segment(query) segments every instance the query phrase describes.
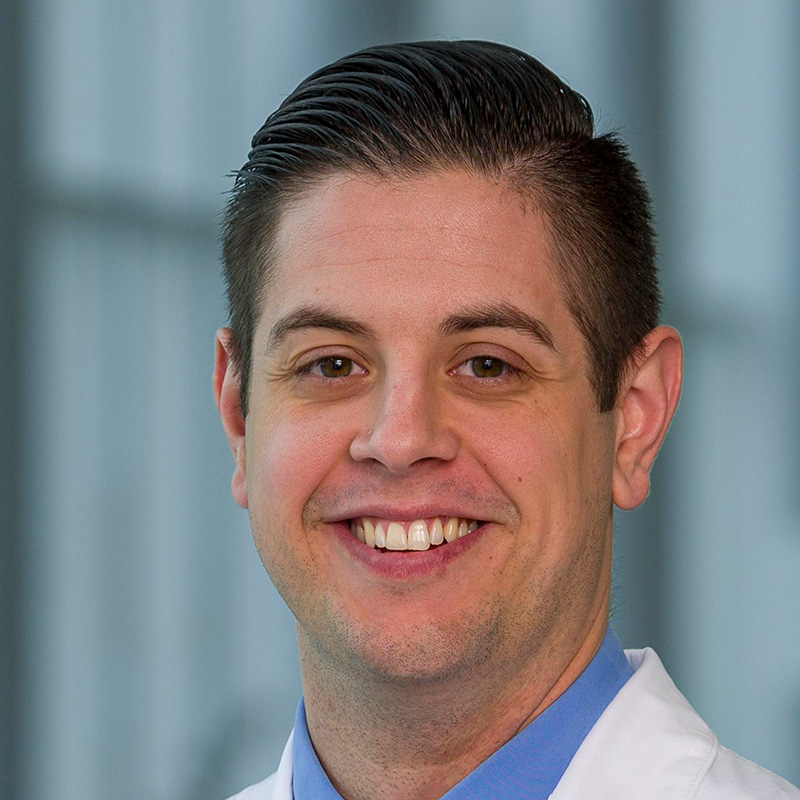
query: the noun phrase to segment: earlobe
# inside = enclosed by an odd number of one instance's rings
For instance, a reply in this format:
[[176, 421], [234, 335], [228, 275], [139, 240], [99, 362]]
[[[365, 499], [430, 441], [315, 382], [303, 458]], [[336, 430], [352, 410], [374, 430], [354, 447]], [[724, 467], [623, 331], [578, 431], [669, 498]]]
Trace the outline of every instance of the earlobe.
[[649, 472], [664, 439], [677, 406], [681, 391], [683, 350], [679, 332], [668, 326], [658, 326], [647, 335], [643, 343], [644, 351], [630, 371], [622, 388], [616, 410], [617, 418], [616, 445], [612, 485], [612, 497], [617, 507], [627, 510], [635, 508], [645, 500], [649, 490]]
[[242, 413], [240, 394], [240, 378], [233, 354], [233, 334], [230, 328], [223, 327], [217, 331], [215, 339], [215, 359], [213, 379], [213, 387], [215, 400], [225, 433], [234, 458], [235, 467], [231, 485], [234, 501], [243, 508], [248, 508], [246, 473], [245, 444], [245, 419]]

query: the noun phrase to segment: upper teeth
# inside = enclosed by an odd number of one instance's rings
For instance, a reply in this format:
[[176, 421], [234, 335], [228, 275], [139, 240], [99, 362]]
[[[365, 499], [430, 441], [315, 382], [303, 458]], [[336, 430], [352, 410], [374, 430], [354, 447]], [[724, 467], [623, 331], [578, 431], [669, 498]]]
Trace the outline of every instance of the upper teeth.
[[393, 520], [361, 517], [350, 521], [350, 528], [353, 535], [368, 546], [396, 550], [427, 550], [432, 545], [439, 545], [445, 542], [450, 542], [475, 530], [479, 525], [478, 521], [455, 517], [435, 517], [430, 520], [417, 519], [409, 523]]

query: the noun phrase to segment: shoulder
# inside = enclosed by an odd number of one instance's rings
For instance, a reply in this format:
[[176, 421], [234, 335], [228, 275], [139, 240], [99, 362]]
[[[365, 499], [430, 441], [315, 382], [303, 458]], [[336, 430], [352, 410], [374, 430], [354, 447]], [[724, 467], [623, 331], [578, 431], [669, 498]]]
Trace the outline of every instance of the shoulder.
[[699, 787], [696, 800], [764, 800], [800, 800], [800, 790], [773, 773], [720, 745], [717, 750], [715, 757]]
[[274, 787], [276, 775], [274, 774], [263, 781], [253, 785], [247, 788], [228, 799], [230, 800], [271, 800], [272, 796], [272, 791]]
[[578, 750], [552, 796], [552, 800], [568, 800], [575, 797], [591, 797], [595, 800], [631, 800], [642, 797], [693, 800], [755, 800], [771, 798], [778, 800], [800, 800], [800, 791], [787, 782], [721, 746], [717, 738], [676, 687], [654, 651], [648, 648], [625, 653], [635, 672], [600, 717]]

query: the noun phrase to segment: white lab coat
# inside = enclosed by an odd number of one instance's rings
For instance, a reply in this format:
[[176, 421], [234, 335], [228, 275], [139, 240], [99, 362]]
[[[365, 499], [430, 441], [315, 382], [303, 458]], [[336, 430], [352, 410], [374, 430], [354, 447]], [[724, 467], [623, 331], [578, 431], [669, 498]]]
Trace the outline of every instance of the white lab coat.
[[[549, 800], [800, 800], [800, 790], [767, 770], [739, 756], [719, 744], [716, 737], [674, 685], [655, 652], [647, 649], [624, 651], [635, 672], [602, 714], [579, 748]], [[266, 780], [243, 791], [229, 800], [291, 800], [292, 740], [290, 736], [276, 773]]]

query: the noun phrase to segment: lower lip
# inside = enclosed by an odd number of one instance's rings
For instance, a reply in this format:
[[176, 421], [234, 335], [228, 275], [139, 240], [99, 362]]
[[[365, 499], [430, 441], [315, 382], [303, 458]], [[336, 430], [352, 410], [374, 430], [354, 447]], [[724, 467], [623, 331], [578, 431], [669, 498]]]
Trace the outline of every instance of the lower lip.
[[378, 577], [390, 579], [406, 580], [430, 576], [443, 571], [449, 563], [477, 544], [491, 524], [485, 523], [470, 533], [449, 543], [431, 547], [424, 551], [382, 551], [371, 547], [361, 542], [351, 533], [349, 523], [345, 522], [331, 523], [331, 528], [349, 555]]

